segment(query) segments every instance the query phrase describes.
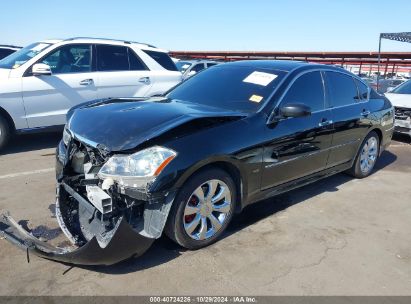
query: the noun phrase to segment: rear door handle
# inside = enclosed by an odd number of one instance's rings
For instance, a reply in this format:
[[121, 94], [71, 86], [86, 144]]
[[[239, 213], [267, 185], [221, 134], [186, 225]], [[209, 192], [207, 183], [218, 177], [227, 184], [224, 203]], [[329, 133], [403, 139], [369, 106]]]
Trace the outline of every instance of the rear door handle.
[[84, 86], [93, 84], [93, 79], [86, 79], [81, 81], [80, 82], [79, 84], [81, 85], [85, 85]]
[[365, 116], [364, 117], [368, 116], [371, 112], [368, 110], [364, 110], [361, 112], [361, 116]]
[[321, 127], [327, 126], [333, 124], [333, 121], [332, 120], [324, 119], [318, 124], [320, 128]]
[[143, 83], [147, 85], [151, 83], [150, 78], [151, 77], [141, 77], [139, 80], [140, 83]]

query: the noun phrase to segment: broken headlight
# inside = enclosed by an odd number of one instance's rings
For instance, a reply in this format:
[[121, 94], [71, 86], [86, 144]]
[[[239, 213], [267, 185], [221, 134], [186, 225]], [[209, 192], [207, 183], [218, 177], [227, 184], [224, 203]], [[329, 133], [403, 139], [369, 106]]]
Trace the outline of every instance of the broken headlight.
[[68, 146], [69, 143], [71, 139], [71, 135], [65, 126], [63, 133], [63, 141], [66, 146]]
[[163, 147], [155, 146], [135, 153], [130, 155], [114, 155], [103, 165], [98, 174], [99, 178], [104, 179], [111, 179], [121, 185], [127, 187], [144, 188], [147, 184], [149, 182], [155, 179], [167, 165], [171, 161], [176, 157], [177, 153], [174, 151]]

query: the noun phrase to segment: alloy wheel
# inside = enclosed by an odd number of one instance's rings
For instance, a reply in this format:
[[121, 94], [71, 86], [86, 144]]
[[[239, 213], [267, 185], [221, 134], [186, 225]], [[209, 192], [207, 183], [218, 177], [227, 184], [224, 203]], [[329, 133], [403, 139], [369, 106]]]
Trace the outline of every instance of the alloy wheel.
[[232, 197], [229, 187], [221, 180], [214, 179], [206, 182], [199, 186], [191, 195], [185, 206], [183, 217], [183, 221], [184, 229], [188, 236], [195, 240], [203, 240], [208, 239], [215, 235], [222, 227], [228, 218], [231, 211]]
[[369, 173], [373, 168], [375, 164], [378, 155], [378, 140], [374, 137], [370, 137], [364, 145], [361, 152], [360, 159], [360, 167], [361, 171], [365, 174]]

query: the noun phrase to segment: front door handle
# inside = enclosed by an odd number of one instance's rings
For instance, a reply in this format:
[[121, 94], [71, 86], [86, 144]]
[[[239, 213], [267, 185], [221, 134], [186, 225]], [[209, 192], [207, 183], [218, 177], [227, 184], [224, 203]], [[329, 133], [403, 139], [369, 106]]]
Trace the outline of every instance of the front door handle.
[[332, 120], [324, 119], [318, 124], [320, 126], [318, 127], [323, 127], [333, 124], [333, 121]]
[[80, 82], [79, 84], [81, 85], [85, 85], [84, 86], [93, 84], [93, 79], [86, 79], [81, 81]]
[[139, 80], [140, 83], [143, 83], [147, 85], [151, 83], [150, 78], [151, 77], [141, 77]]
[[368, 110], [364, 110], [361, 112], [361, 116], [365, 116], [364, 117], [368, 116], [371, 112]]

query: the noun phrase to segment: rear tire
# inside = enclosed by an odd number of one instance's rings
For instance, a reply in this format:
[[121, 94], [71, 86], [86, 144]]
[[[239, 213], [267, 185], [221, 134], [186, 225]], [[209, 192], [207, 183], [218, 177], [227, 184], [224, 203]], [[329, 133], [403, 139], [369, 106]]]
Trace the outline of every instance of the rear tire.
[[351, 175], [357, 178], [363, 178], [369, 176], [372, 172], [374, 168], [375, 164], [378, 159], [380, 150], [380, 142], [378, 134], [374, 131], [371, 131], [365, 138], [358, 152], [353, 165], [348, 172]]
[[0, 116], [0, 150], [2, 150], [7, 144], [11, 137], [11, 128], [9, 124], [6, 119], [2, 116]]
[[209, 245], [217, 241], [227, 227], [232, 218], [237, 197], [235, 183], [228, 173], [222, 170], [215, 168], [211, 168], [200, 172], [194, 175], [186, 182], [177, 195], [169, 214], [165, 230], [166, 235], [184, 248], [195, 250]]

